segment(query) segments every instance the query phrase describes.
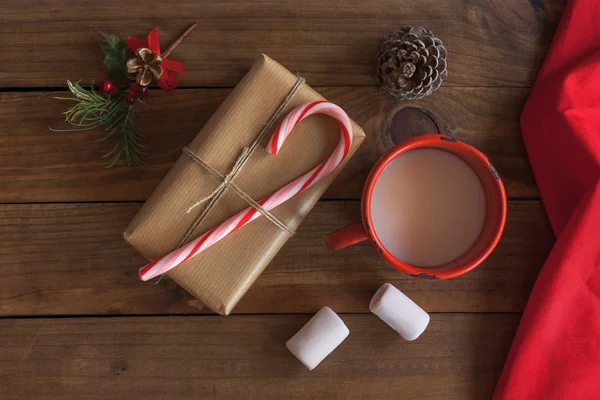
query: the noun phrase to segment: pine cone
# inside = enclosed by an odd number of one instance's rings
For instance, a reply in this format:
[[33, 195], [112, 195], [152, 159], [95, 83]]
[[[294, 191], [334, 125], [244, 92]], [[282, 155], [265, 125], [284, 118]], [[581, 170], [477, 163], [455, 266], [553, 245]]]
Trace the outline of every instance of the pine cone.
[[419, 99], [438, 89], [443, 81], [447, 78], [447, 65], [446, 61], [447, 51], [440, 39], [435, 37], [432, 32], [422, 27], [403, 26], [383, 40], [378, 56], [377, 78], [380, 84], [392, 95], [402, 100], [410, 100]]

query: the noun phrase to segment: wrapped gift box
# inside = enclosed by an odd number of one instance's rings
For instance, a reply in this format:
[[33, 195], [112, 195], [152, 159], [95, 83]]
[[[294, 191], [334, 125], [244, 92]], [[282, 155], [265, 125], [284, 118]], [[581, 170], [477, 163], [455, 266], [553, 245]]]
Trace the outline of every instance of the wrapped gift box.
[[[337, 122], [326, 115], [314, 115], [300, 122], [277, 155], [268, 154], [264, 148], [277, 124], [287, 113], [300, 104], [324, 99], [296, 75], [263, 54], [215, 113], [188, 147], [192, 153], [223, 175], [227, 175], [242, 151], [256, 140], [268, 121], [273, 121], [264, 138], [234, 179], [234, 184], [255, 200], [275, 191], [313, 168], [329, 156], [339, 141], [340, 134]], [[249, 206], [234, 192], [227, 188], [206, 213], [207, 202], [187, 212], [191, 206], [214, 191], [222, 183], [186, 154], [182, 155], [127, 228], [123, 237], [148, 260], [160, 258]], [[214, 311], [224, 315], [229, 314], [241, 298], [289, 238], [289, 234], [266, 218], [261, 217], [233, 233], [200, 254], [169, 271], [168, 276]], [[348, 156], [336, 170], [317, 184], [272, 210], [272, 214], [294, 230], [306, 216], [364, 139], [365, 135], [361, 128], [353, 122], [353, 142]]]

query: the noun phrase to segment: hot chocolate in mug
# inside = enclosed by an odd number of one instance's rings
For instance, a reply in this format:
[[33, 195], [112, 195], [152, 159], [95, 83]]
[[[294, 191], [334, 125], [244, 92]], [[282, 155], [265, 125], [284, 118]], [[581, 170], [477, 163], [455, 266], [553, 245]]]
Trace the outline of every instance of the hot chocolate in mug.
[[381, 258], [398, 271], [426, 279], [449, 279], [468, 272], [483, 262], [496, 246], [504, 229], [507, 210], [506, 194], [501, 178], [485, 155], [473, 147], [446, 135], [430, 134], [412, 138], [394, 147], [381, 157], [370, 172], [363, 190], [361, 205], [362, 222], [341, 229], [327, 236], [325, 240], [329, 250], [337, 250], [362, 241], [368, 240]]

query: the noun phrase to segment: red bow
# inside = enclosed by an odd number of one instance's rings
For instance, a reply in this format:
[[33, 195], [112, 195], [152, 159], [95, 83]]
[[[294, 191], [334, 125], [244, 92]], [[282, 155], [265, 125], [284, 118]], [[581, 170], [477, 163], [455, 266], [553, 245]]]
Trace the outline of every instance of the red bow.
[[[159, 86], [166, 91], [172, 90], [177, 86], [178, 78], [175, 72], [185, 75], [185, 69], [183, 64], [163, 57], [161, 65], [163, 70], [161, 78], [158, 81]], [[159, 29], [157, 28], [149, 33], [147, 40], [140, 39], [135, 37], [129, 36], [127, 42], [127, 48], [133, 52], [140, 48], [147, 48], [154, 52], [160, 54], [159, 33]]]

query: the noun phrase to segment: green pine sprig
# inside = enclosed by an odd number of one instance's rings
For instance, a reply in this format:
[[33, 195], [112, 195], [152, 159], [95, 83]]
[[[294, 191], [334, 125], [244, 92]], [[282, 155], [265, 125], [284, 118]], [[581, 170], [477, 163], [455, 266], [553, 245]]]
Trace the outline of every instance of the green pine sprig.
[[103, 156], [106, 161], [105, 166], [108, 168], [112, 167], [123, 155], [129, 168], [131, 168], [132, 164], [141, 165], [145, 164], [140, 159], [141, 154], [145, 154], [141, 149], [145, 147], [144, 143], [145, 137], [139, 130], [139, 128], [135, 121], [135, 117], [137, 113], [134, 106], [128, 106], [127, 111], [119, 115], [105, 130], [109, 133], [99, 140], [104, 141], [110, 138], [113, 134], [118, 133], [120, 135], [111, 151]]
[[[119, 94], [112, 96], [94, 91], [93, 84], [89, 90], [82, 88], [78, 82], [74, 84], [67, 80], [72, 97], [56, 97], [61, 100], [76, 101], [65, 113], [65, 121], [75, 128], [66, 130], [50, 129], [54, 131], [67, 132], [90, 130], [103, 127], [106, 134], [98, 141], [114, 140], [114, 145], [111, 151], [103, 156], [105, 167], [109, 168], [115, 165], [123, 156], [128, 166], [131, 170], [133, 164], [142, 165], [143, 163], [140, 158], [143, 152], [145, 138], [135, 121], [137, 113], [134, 105], [129, 105], [124, 102], [124, 94]], [[135, 102], [145, 104], [140, 99]]]

